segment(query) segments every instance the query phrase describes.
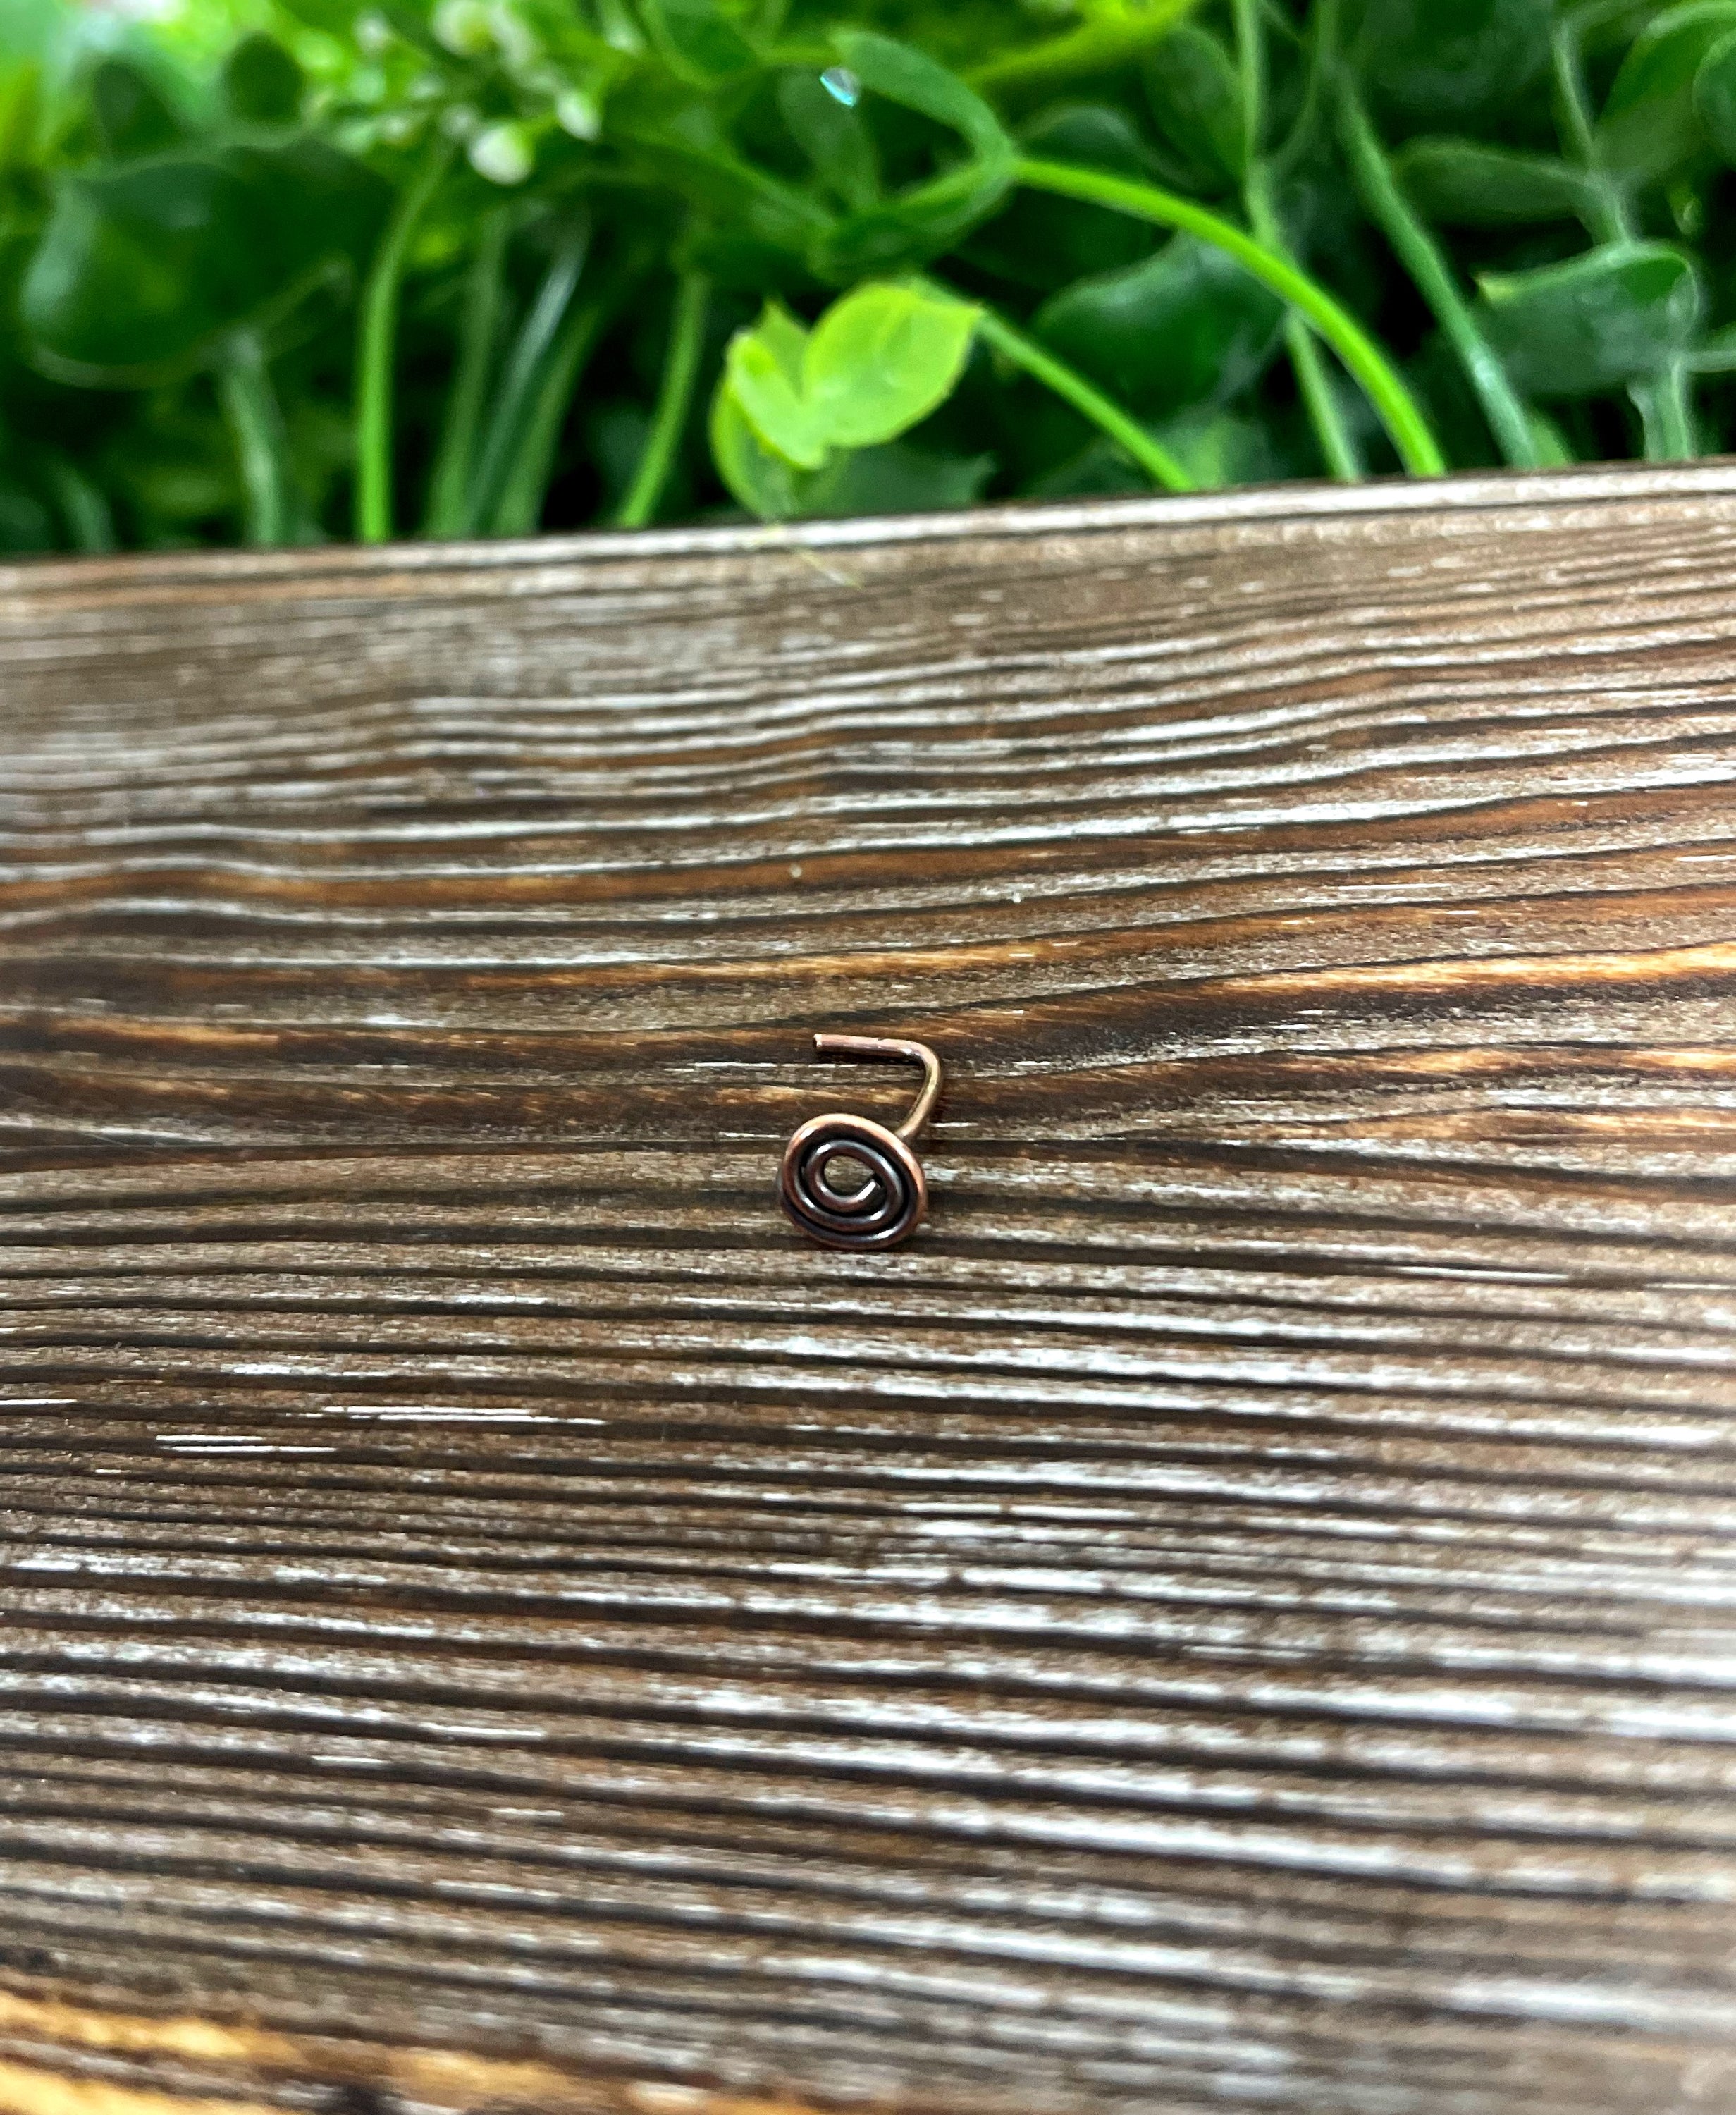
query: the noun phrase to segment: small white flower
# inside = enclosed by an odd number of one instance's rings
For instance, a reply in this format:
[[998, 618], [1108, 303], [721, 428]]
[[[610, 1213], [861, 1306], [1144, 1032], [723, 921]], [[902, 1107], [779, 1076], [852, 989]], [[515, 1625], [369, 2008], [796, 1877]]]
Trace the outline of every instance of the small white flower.
[[358, 47], [369, 58], [378, 58], [384, 53], [396, 40], [396, 34], [387, 17], [371, 8], [356, 17], [354, 33]]
[[561, 128], [574, 139], [588, 143], [598, 138], [602, 127], [602, 112], [597, 99], [588, 90], [575, 85], [563, 89], [555, 101], [555, 116]]
[[467, 150], [469, 161], [478, 173], [495, 184], [510, 186], [522, 183], [530, 174], [535, 160], [532, 142], [522, 125], [510, 122], [489, 126], [471, 139]]
[[433, 30], [438, 43], [459, 57], [481, 57], [492, 48], [494, 39], [493, 15], [486, 0], [440, 0], [433, 18]]
[[489, 11], [493, 39], [509, 71], [520, 74], [534, 67], [542, 54], [542, 44], [521, 17], [510, 6], [497, 4]]

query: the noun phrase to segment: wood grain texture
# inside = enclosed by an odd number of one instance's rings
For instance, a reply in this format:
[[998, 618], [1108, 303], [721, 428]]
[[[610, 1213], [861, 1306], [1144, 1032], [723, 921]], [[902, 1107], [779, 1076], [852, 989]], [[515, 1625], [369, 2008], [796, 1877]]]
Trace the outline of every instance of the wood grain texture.
[[[1736, 469], [1710, 466], [631, 539], [44, 564], [0, 573], [0, 2107], [15, 2115], [382, 2115], [449, 2108], [679, 2115], [837, 2106], [1060, 2115], [1658, 2115], [1736, 2104]], [[822, 1107], [901, 1111], [905, 1076], [814, 1067], [804, 1041], [823, 1026], [923, 1035], [946, 1059], [928, 1229], [896, 1255], [822, 1254], [784, 1224], [772, 1193], [783, 1137]]]

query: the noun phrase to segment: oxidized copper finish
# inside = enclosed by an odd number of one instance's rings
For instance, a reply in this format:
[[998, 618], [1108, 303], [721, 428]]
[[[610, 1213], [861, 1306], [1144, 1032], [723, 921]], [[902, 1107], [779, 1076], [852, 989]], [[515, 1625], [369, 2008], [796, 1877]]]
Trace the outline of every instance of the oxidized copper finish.
[[[927, 1212], [927, 1188], [923, 1170], [910, 1144], [929, 1117], [941, 1082], [939, 1060], [927, 1045], [904, 1039], [816, 1035], [816, 1053], [894, 1059], [921, 1064], [924, 1084], [909, 1113], [895, 1131], [866, 1117], [836, 1112], [822, 1114], [802, 1125], [790, 1140], [782, 1159], [780, 1200], [793, 1222], [814, 1241], [840, 1249], [888, 1249], [907, 1239]], [[852, 1191], [834, 1189], [827, 1177], [832, 1163], [846, 1158], [866, 1170], [864, 1180]]]

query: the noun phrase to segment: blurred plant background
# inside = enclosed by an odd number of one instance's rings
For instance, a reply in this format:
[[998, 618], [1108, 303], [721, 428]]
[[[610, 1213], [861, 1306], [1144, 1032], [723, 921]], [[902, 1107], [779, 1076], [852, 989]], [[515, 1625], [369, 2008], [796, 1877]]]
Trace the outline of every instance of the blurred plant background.
[[1736, 0], [0, 0], [0, 548], [18, 552], [481, 534], [755, 516], [771, 520], [1285, 479], [1719, 452], [1730, 444], [1735, 369]]

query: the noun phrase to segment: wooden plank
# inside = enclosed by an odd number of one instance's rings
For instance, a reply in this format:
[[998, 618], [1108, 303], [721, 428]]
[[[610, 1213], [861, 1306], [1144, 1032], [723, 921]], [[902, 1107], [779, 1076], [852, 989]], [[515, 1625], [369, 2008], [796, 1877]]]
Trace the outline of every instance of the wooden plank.
[[[669, 2115], [799, 2105], [1383, 2115], [1633, 2115], [1736, 2105], [1736, 469], [1714, 466], [631, 539], [44, 564], [0, 575], [0, 2107], [25, 2115], [520, 2107]], [[839, 1090], [803, 1053], [822, 1025], [924, 1035], [947, 1061], [928, 1230], [895, 1255], [819, 1253], [775, 1209], [781, 1140]], [[850, 1105], [890, 1114], [903, 1082], [859, 1071]]]

